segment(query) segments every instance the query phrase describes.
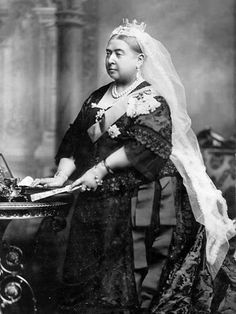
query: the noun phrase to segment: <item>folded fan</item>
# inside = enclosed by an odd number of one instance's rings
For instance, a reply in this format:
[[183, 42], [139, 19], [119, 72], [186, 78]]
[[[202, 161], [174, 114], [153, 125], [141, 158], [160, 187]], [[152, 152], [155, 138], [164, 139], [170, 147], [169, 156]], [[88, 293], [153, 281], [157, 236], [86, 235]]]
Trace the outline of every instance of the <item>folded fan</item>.
[[59, 188], [53, 190], [37, 193], [30, 195], [30, 199], [33, 203], [34, 202], [38, 200], [50, 197], [55, 195], [58, 194], [66, 192], [70, 192], [75, 190], [81, 187], [82, 186], [77, 186], [74, 188], [72, 188], [72, 185], [66, 185], [65, 187]]

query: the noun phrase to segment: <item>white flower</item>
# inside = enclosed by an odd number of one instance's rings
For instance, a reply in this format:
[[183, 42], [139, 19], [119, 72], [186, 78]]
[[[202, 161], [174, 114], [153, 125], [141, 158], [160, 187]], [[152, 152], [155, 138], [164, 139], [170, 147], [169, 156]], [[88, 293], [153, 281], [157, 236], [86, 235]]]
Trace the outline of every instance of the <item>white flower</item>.
[[95, 122], [96, 122], [100, 121], [105, 112], [105, 110], [103, 109], [99, 109], [101, 110], [97, 111], [95, 118]]
[[136, 108], [135, 103], [137, 99], [135, 97], [131, 96], [128, 101], [128, 105], [126, 113], [127, 113], [127, 116], [131, 117], [135, 116], [136, 110]]
[[92, 104], [91, 102], [91, 107], [94, 108], [98, 107], [98, 105], [97, 104], [93, 102]]
[[159, 102], [154, 98], [152, 93], [151, 90], [148, 90], [135, 95], [131, 96], [128, 101], [128, 105], [126, 113], [128, 117], [135, 117], [139, 115], [149, 114], [149, 113], [153, 112], [160, 106], [160, 102]]
[[107, 129], [109, 130], [107, 130], [109, 135], [111, 138], [115, 138], [119, 136], [121, 133], [119, 129], [115, 123], [113, 126], [112, 124], [112, 126]]

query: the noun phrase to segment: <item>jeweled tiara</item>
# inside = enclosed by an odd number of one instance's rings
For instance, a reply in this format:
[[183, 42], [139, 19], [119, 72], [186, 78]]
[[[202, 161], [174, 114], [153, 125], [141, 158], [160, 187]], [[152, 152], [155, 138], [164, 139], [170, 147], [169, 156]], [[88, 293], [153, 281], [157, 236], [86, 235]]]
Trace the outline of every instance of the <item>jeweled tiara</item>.
[[140, 30], [138, 31], [144, 32], [146, 27], [146, 24], [143, 22], [142, 22], [139, 24], [135, 18], [131, 23], [127, 18], [124, 18], [123, 21], [122, 25], [121, 25], [115, 29], [112, 33], [113, 34], [126, 35], [133, 32], [135, 30]]
[[144, 32], [146, 27], [146, 24], [143, 22], [142, 22], [139, 24], [135, 18], [131, 23], [130, 23], [128, 19], [126, 18], [123, 19], [123, 25], [122, 23], [121, 27], [132, 28], [139, 29], [139, 30]]

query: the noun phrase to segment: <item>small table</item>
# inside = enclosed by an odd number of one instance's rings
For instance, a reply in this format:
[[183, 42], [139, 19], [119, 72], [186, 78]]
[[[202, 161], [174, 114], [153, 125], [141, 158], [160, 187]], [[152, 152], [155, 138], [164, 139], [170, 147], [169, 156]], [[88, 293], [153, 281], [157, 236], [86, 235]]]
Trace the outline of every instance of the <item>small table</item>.
[[[0, 313], [8, 313], [7, 308], [17, 308], [17, 303], [21, 300], [22, 303], [24, 299], [28, 302], [26, 313], [37, 313], [37, 301], [32, 287], [22, 274], [24, 267], [23, 260], [24, 262], [24, 253], [19, 247], [2, 242], [2, 237], [5, 230], [0, 231], [1, 242], [0, 263]], [[52, 227], [57, 232], [65, 228], [66, 224], [65, 218], [69, 211], [73, 196], [67, 194], [63, 199], [63, 196], [50, 198], [50, 202], [45, 201], [43, 202], [0, 202], [0, 220], [6, 220], [7, 222], [14, 219], [29, 219], [51, 217], [54, 221]], [[58, 217], [60, 217], [60, 222], [58, 225]], [[65, 223], [60, 223], [62, 219]], [[19, 312], [23, 314], [25, 312]]]

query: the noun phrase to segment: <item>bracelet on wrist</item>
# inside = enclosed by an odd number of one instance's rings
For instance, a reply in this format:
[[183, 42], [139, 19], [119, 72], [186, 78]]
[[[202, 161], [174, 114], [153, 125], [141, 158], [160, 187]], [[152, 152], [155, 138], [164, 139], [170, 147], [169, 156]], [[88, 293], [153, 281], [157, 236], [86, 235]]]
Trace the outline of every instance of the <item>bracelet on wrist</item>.
[[108, 162], [104, 159], [102, 162], [104, 166], [109, 174], [114, 174], [114, 172], [107, 163]]
[[59, 170], [55, 173], [54, 178], [59, 177], [60, 177], [66, 181], [68, 180], [68, 176], [61, 170]]

